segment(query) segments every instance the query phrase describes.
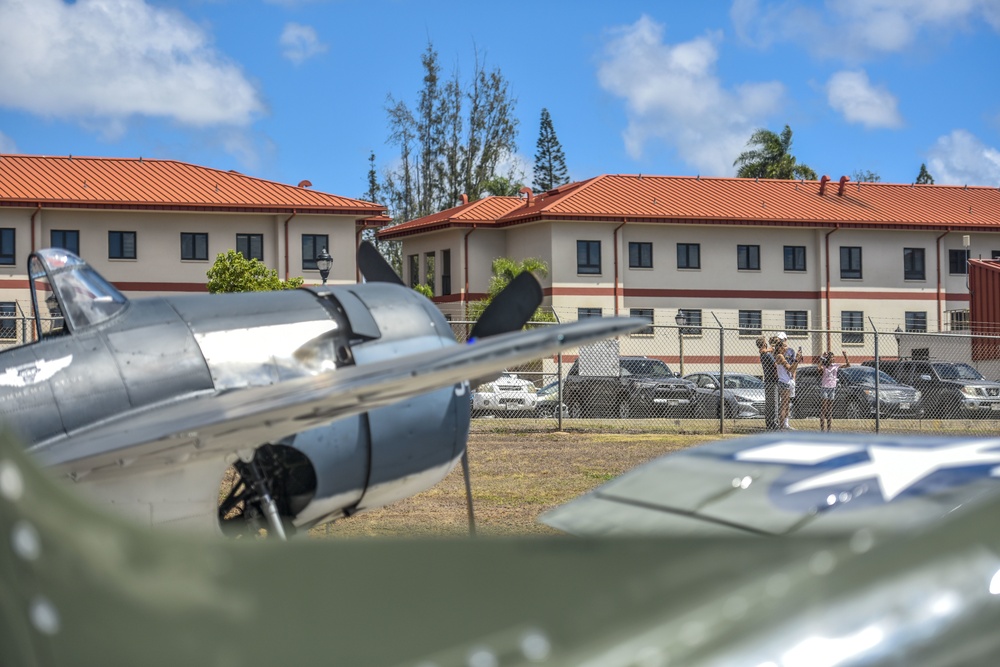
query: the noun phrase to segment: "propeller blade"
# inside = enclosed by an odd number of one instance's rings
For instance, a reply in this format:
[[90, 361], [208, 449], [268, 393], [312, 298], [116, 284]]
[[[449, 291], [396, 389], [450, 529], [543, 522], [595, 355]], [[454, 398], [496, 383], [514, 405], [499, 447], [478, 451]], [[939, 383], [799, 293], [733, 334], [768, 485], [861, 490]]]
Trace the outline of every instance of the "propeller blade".
[[358, 248], [357, 262], [361, 273], [368, 282], [381, 282], [392, 283], [405, 286], [404, 282], [376, 248], [368, 241], [363, 241]]
[[466, 493], [467, 507], [469, 530], [470, 536], [474, 537], [476, 534], [471, 484], [470, 471], [468, 456], [468, 452], [467, 448], [462, 452], [461, 460]]
[[492, 301], [484, 311], [470, 333], [470, 341], [495, 335], [520, 330], [530, 319], [543, 300], [542, 289], [537, 279], [528, 271], [523, 271], [514, 278]]

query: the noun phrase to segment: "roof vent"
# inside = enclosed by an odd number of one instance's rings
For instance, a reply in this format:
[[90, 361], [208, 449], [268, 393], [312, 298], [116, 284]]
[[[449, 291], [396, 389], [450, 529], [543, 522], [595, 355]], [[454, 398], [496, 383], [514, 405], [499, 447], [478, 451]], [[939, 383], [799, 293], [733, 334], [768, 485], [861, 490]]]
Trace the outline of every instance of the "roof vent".
[[847, 175], [843, 175], [839, 180], [838, 196], [843, 196], [845, 190], [846, 184], [850, 179]]
[[830, 181], [830, 177], [828, 175], [824, 175], [820, 180], [820, 184], [819, 195], [824, 197], [827, 183]]
[[468, 196], [466, 193], [462, 193], [460, 197], [461, 203], [463, 206], [468, 204]]
[[520, 194], [526, 195], [526, 205], [530, 206], [533, 200], [533, 196], [532, 191], [529, 187], [525, 186], [518, 190]]
[[297, 187], [304, 188], [312, 187], [313, 184], [308, 180], [301, 180], [297, 185]]

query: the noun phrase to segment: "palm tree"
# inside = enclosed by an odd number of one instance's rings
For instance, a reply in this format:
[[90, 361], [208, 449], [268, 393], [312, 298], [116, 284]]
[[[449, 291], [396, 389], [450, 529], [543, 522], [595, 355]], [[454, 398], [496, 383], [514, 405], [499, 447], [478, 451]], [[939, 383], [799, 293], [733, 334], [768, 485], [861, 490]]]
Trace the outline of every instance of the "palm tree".
[[[518, 261], [508, 257], [496, 257], [492, 263], [492, 274], [488, 291], [487, 297], [480, 301], [470, 302], [467, 311], [467, 317], [471, 320], [477, 320], [488, 305], [517, 275], [524, 271], [529, 271], [540, 277], [548, 276], [548, 264], [543, 260], [531, 257]], [[556, 322], [554, 315], [547, 309], [539, 308], [532, 317], [531, 321]]]
[[737, 169], [737, 177], [746, 178], [801, 179], [816, 180], [817, 174], [805, 164], [796, 164], [796, 158], [789, 153], [792, 142], [792, 130], [786, 124], [780, 136], [765, 128], [759, 128], [751, 136], [746, 145], [756, 147], [740, 154], [734, 162]]

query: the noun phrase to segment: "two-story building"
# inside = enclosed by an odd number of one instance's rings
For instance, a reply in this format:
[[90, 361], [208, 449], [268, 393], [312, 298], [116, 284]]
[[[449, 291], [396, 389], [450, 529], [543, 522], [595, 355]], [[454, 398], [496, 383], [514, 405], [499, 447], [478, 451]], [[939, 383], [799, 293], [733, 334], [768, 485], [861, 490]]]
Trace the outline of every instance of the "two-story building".
[[75, 252], [129, 296], [206, 291], [207, 272], [218, 254], [233, 248], [277, 271], [281, 278], [301, 276], [309, 283], [320, 283], [315, 257], [326, 248], [334, 260], [328, 283], [357, 283], [356, 250], [362, 229], [386, 223], [383, 205], [311, 190], [308, 180], [294, 186], [170, 160], [0, 155], [0, 316], [6, 316], [0, 327], [0, 338], [10, 338], [13, 331], [9, 317], [19, 317], [28, 307], [27, 259], [32, 250], [59, 246]]
[[440, 308], [460, 318], [466, 303], [483, 297], [489, 283], [491, 260], [500, 256], [543, 259], [551, 269], [543, 281], [545, 303], [563, 320], [594, 315], [630, 314], [652, 318], [654, 323], [673, 324], [680, 310], [688, 326], [715, 325], [711, 315], [749, 335], [759, 330], [832, 329], [867, 329], [871, 320], [891, 331], [899, 323], [911, 332], [967, 328], [968, 305], [967, 259], [1000, 257], [1000, 192], [998, 188], [850, 182], [848, 178], [814, 181], [626, 175], [603, 175], [536, 195], [525, 189], [522, 197], [490, 197], [379, 231], [379, 239], [401, 241], [405, 281], [432, 283]]

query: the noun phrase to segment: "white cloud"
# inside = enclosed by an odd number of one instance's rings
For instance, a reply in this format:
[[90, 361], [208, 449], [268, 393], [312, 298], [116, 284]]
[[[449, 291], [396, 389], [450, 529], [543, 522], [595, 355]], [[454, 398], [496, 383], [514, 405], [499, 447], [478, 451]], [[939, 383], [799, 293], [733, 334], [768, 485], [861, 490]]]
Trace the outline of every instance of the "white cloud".
[[857, 61], [877, 54], [898, 52], [918, 44], [923, 37], [930, 34], [975, 29], [981, 21], [986, 21], [996, 30], [1000, 30], [1000, 5], [994, 0], [829, 0], [824, 3], [802, 3], [795, 0], [734, 0], [730, 13], [736, 33], [746, 41], [764, 48], [779, 40], [800, 43], [817, 55]]
[[214, 49], [204, 31], [177, 11], [148, 5], [144, 0], [80, 0], [69, 5], [61, 0], [6, 0], [0, 4], [0, 38], [5, 55], [0, 61], [0, 105], [44, 116], [66, 118], [88, 123], [107, 124], [106, 135], [115, 136], [131, 116], [161, 117], [187, 126], [247, 125], [265, 109], [259, 93], [241, 72], [240, 68]]
[[895, 128], [902, 125], [902, 119], [897, 109], [897, 98], [883, 87], [872, 86], [865, 71], [840, 71], [831, 77], [826, 86], [827, 95], [830, 106], [842, 114], [848, 122], [861, 124], [868, 128]]
[[19, 152], [14, 141], [8, 136], [2, 132], [0, 132], [0, 153], [5, 153], [7, 154]]
[[950, 134], [940, 137], [929, 151], [927, 163], [928, 169], [938, 184], [971, 185], [980, 185], [1000, 187], [1000, 150], [986, 145], [973, 135], [965, 130], [953, 130]]
[[315, 30], [310, 26], [290, 22], [285, 25], [279, 41], [283, 49], [283, 55], [294, 63], [299, 64], [312, 57], [328, 50], [328, 45], [320, 41]]
[[743, 149], [753, 130], [762, 125], [765, 117], [779, 108], [785, 89], [779, 82], [747, 83], [730, 90], [723, 88], [715, 72], [718, 55], [716, 44], [721, 37], [716, 34], [672, 45], [663, 42], [664, 26], [643, 15], [635, 24], [613, 30], [597, 74], [601, 87], [626, 101], [629, 123], [624, 135], [626, 149], [632, 157], [639, 158], [649, 142], [662, 141], [673, 147], [682, 159], [706, 175], [730, 175], [734, 174], [733, 161]]

